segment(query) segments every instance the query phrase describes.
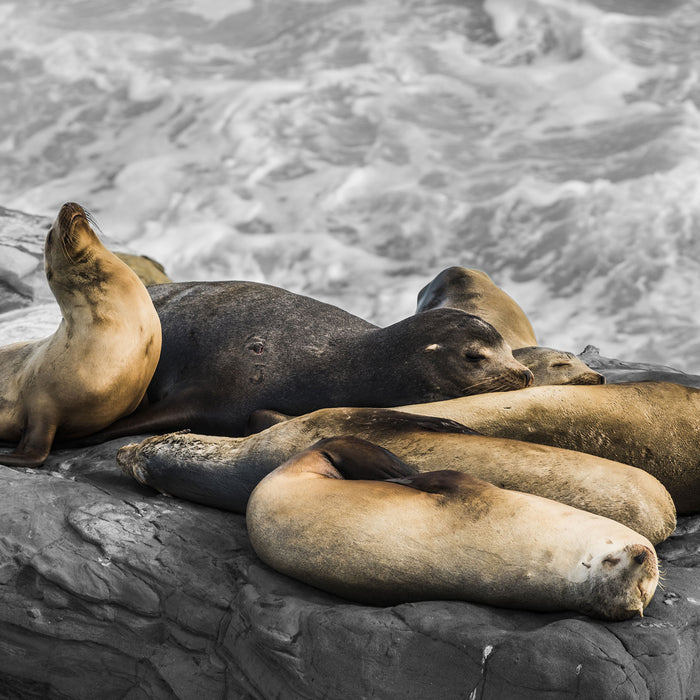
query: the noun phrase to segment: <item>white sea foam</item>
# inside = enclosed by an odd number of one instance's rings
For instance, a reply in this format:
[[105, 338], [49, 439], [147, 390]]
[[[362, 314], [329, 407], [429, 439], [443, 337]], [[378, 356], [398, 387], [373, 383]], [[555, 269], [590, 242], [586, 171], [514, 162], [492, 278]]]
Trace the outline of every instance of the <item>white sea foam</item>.
[[175, 279], [253, 278], [317, 296], [385, 325], [413, 312], [417, 291], [444, 267], [456, 264], [485, 269], [529, 312], [541, 343], [579, 351], [588, 342], [630, 360], [660, 361], [697, 371], [700, 244], [700, 193], [697, 176], [700, 147], [695, 28], [700, 17], [697, 3], [679, 3], [653, 14], [636, 5], [560, 0], [487, 0], [486, 4], [316, 3], [276, 0], [268, 13], [252, 0], [110, 5], [38, 2], [2, 6], [0, 82], [0, 204], [54, 217], [62, 202], [75, 199], [92, 210], [105, 232], [122, 245], [158, 258]]

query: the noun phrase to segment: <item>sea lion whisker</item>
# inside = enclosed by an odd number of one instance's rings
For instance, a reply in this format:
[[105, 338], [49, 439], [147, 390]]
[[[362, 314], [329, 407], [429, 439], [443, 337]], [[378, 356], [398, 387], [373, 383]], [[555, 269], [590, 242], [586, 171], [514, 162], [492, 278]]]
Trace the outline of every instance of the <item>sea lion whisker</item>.
[[99, 224], [91, 211], [87, 209], [83, 209], [86, 219], [90, 225], [102, 234], [103, 232]]

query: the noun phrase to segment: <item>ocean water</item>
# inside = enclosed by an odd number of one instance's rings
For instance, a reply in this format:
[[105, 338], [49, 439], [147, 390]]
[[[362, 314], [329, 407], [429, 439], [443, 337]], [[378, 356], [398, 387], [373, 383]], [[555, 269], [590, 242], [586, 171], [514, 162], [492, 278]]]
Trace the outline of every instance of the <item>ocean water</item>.
[[483, 269], [520, 303], [532, 321], [540, 344], [576, 351], [593, 342], [604, 354], [700, 370], [700, 0], [124, 0], [119, 3], [94, 0], [0, 2], [0, 206], [53, 217], [64, 201], [78, 201], [93, 212], [103, 231], [123, 249], [147, 254], [161, 261], [174, 279], [253, 279], [327, 300], [377, 323], [386, 325], [414, 312], [417, 291], [442, 269], [453, 264]]

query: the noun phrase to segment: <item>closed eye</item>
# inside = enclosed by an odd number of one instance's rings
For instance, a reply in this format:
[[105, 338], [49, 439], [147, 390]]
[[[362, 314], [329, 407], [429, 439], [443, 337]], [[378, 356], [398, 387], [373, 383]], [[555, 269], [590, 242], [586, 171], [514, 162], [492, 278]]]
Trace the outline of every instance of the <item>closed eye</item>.
[[484, 359], [484, 356], [479, 354], [471, 353], [465, 353], [465, 360], [469, 362], [478, 362]]

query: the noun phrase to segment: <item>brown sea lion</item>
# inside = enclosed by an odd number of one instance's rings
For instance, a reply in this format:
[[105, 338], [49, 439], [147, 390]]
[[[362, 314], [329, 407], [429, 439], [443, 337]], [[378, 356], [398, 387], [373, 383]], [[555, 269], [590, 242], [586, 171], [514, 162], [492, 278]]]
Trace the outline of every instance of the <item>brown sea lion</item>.
[[[248, 503], [246, 520], [251, 542], [258, 556], [274, 569], [344, 598], [376, 605], [390, 605], [422, 600], [457, 599], [512, 608], [546, 611], [574, 610], [601, 619], [620, 620], [640, 615], [653, 596], [658, 580], [657, 557], [649, 540], [617, 522], [532, 495], [502, 489], [465, 474], [448, 470], [412, 475], [382, 449], [351, 437], [323, 440], [278, 467], [258, 484]], [[398, 472], [392, 482], [369, 479], [385, 479], [388, 471]]]
[[138, 276], [144, 285], [148, 286], [156, 284], [163, 284], [172, 282], [172, 279], [167, 275], [163, 266], [158, 262], [147, 256], [129, 254], [115, 251], [115, 255], [129, 266]]
[[498, 330], [512, 349], [537, 345], [535, 334], [529, 320], [524, 312], [516, 302], [493, 282], [491, 278], [483, 271], [454, 266], [443, 270], [427, 285], [418, 293], [417, 313], [436, 308], [456, 308], [483, 318]]
[[513, 355], [533, 372], [533, 386], [567, 384], [597, 384], [605, 382], [605, 378], [571, 353], [537, 345], [534, 332], [526, 315], [513, 299], [495, 285], [485, 272], [459, 267], [450, 267], [440, 273], [418, 295], [417, 314], [429, 309], [446, 307], [455, 308], [474, 314], [488, 321], [501, 333], [513, 350]]
[[55, 437], [68, 439], [81, 437], [97, 431], [134, 410], [142, 399], [158, 362], [161, 345], [160, 323], [152, 302], [144, 286], [132, 270], [104, 247], [91, 227], [89, 217], [80, 205], [68, 202], [61, 209], [46, 238], [45, 249], [45, 269], [48, 282], [62, 312], [62, 322], [53, 335], [42, 340], [18, 343], [0, 348], [0, 440], [19, 443], [13, 453], [0, 455], [0, 463], [12, 466], [38, 466], [46, 459]]
[[244, 435], [249, 415], [260, 408], [298, 415], [321, 407], [351, 405], [388, 406], [416, 401], [438, 400], [472, 393], [512, 390], [531, 384], [532, 372], [514, 359], [508, 345], [493, 327], [477, 317], [454, 309], [438, 309], [408, 318], [386, 328], [379, 328], [334, 306], [272, 286], [249, 282], [200, 282], [149, 286], [163, 329], [163, 353], [147, 393], [148, 405], [89, 440], [93, 441], [134, 434], [189, 429], [200, 433], [220, 435]]
[[593, 386], [550, 386], [534, 387], [500, 396], [495, 394], [401, 407], [408, 412], [454, 419], [487, 435], [523, 440], [584, 452], [638, 467], [655, 476], [669, 491], [679, 513], [694, 513], [700, 510], [700, 390], [671, 383], [644, 382]]
[[337, 408], [324, 409], [292, 419], [245, 438], [224, 438], [180, 433], [150, 438], [137, 445], [128, 445], [118, 452], [117, 461], [126, 473], [161, 492], [212, 506], [243, 513], [252, 490], [265, 475], [298, 452], [309, 447], [321, 438], [342, 434], [363, 438], [391, 451], [417, 471], [424, 472], [448, 468], [466, 473], [505, 488], [531, 493], [614, 519], [639, 532], [655, 544], [667, 538], [675, 528], [675, 510], [668, 492], [654, 477], [639, 469], [589, 455], [525, 442], [482, 436], [452, 421], [403, 413], [389, 409]]
[[603, 384], [606, 380], [604, 376], [590, 368], [587, 364], [572, 353], [541, 346], [532, 346], [515, 349], [513, 352], [514, 357], [532, 371], [534, 377], [532, 386], [577, 384]]

